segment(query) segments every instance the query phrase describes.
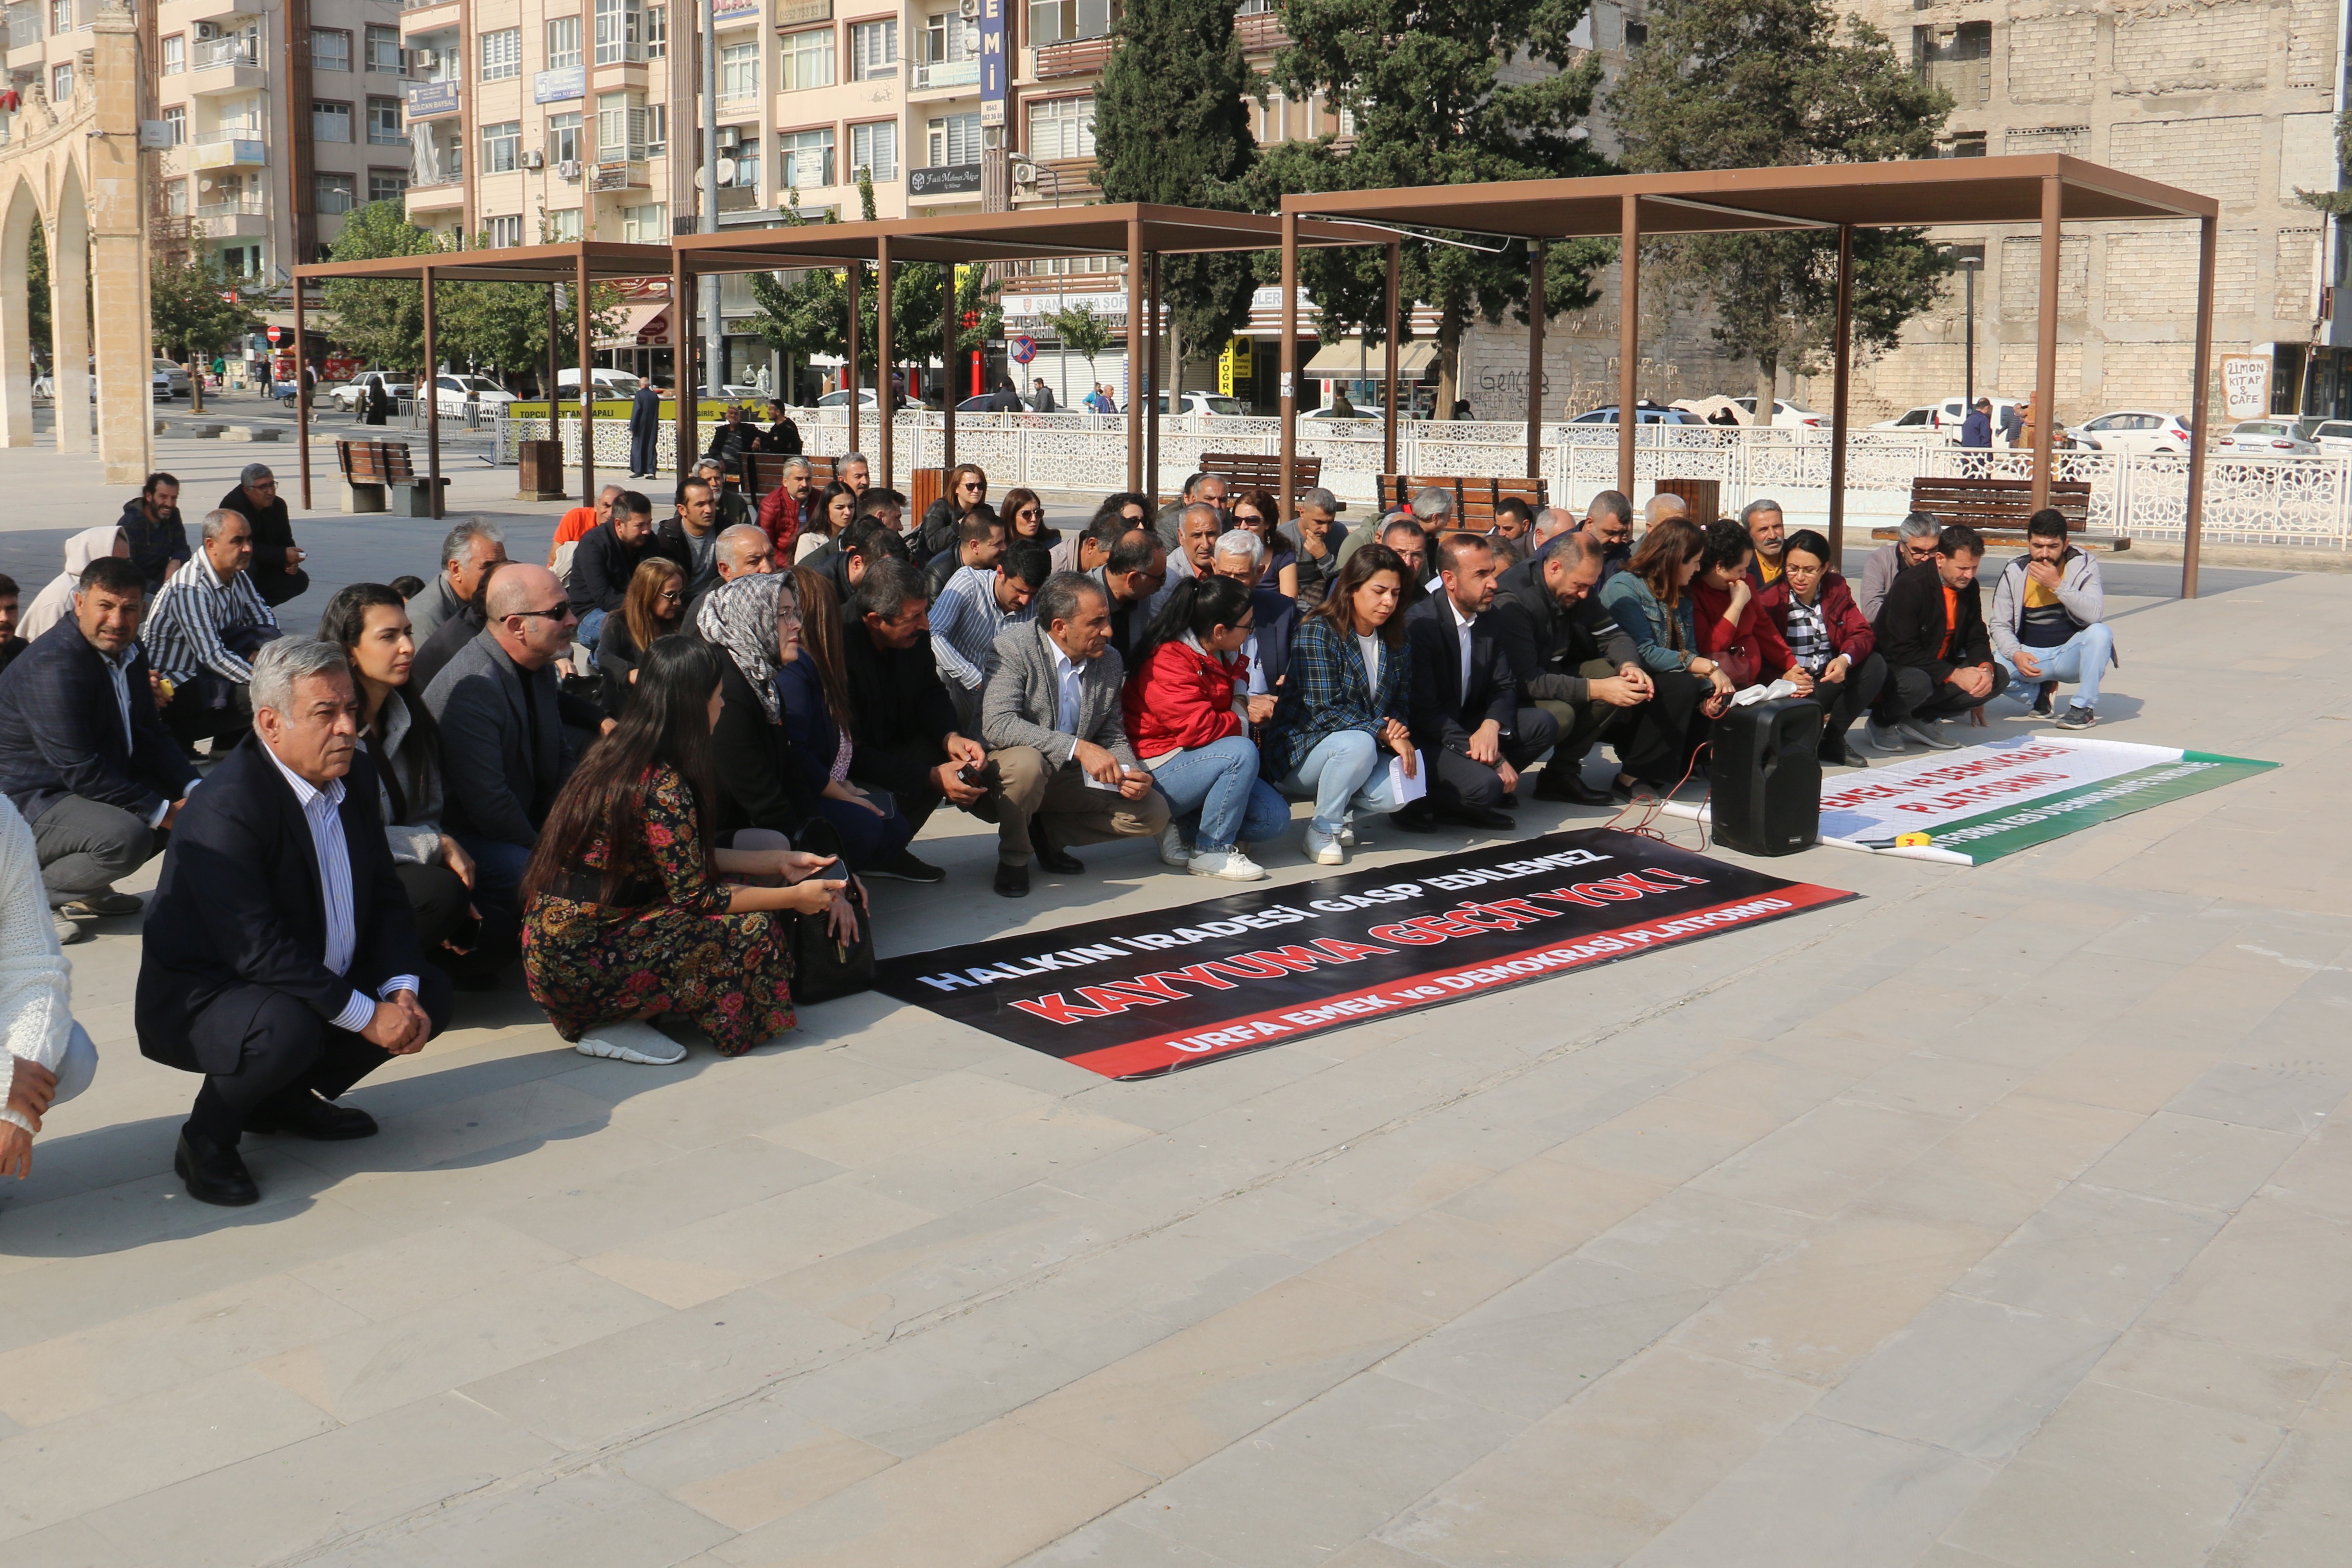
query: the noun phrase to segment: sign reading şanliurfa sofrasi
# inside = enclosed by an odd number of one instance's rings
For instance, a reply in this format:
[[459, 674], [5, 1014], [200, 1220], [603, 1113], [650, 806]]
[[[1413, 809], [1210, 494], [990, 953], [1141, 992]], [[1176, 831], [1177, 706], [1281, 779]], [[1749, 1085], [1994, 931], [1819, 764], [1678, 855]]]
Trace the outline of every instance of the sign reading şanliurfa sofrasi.
[[1592, 828], [1233, 895], [1185, 906], [885, 960], [876, 983], [881, 992], [1115, 1079], [1143, 1077], [1388, 1015], [1415, 1011], [1846, 900], [1854, 893], [1781, 879], [1632, 834]]

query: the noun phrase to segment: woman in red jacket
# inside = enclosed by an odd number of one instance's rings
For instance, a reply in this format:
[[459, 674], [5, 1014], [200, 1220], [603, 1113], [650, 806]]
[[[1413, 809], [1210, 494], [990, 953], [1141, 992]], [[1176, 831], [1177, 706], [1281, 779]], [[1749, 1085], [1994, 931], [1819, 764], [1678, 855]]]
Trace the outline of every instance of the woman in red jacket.
[[1830, 568], [1831, 546], [1819, 532], [1805, 529], [1790, 535], [1783, 547], [1783, 582], [1789, 591], [1773, 605], [1771, 615], [1795, 661], [1814, 681], [1813, 695], [1825, 712], [1819, 756], [1827, 765], [1862, 765], [1845, 744], [1844, 736], [1854, 720], [1868, 710], [1886, 676], [1885, 661], [1876, 651], [1874, 635], [1842, 575]]
[[1737, 522], [1717, 520], [1706, 529], [1701, 568], [1691, 585], [1698, 650], [1722, 667], [1737, 689], [1785, 678], [1803, 695], [1811, 692], [1812, 678], [1798, 666], [1773, 620], [1757, 604], [1747, 574], [1754, 550], [1748, 532]]
[[[1160, 837], [1161, 858], [1200, 876], [1239, 881], [1261, 880], [1266, 874], [1239, 846], [1279, 837], [1291, 820], [1287, 802], [1258, 776], [1260, 755], [1245, 721], [1247, 661], [1240, 653], [1254, 627], [1251, 595], [1233, 578], [1180, 579], [1136, 651], [1123, 701], [1128, 739], [1171, 805], [1171, 824]], [[1194, 829], [1193, 847], [1187, 852], [1181, 829], [1190, 824]]]

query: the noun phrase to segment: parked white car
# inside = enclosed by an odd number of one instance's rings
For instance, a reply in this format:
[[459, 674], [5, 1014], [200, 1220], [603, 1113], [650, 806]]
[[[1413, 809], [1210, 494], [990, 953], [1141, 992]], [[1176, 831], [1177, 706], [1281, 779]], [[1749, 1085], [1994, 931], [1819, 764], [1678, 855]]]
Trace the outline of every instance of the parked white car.
[[2321, 449], [2314, 441], [2298, 435], [2294, 421], [2287, 417], [2242, 421], [2220, 437], [2216, 444], [2218, 451], [2224, 456], [2264, 457], [2317, 455]]
[[[606, 368], [595, 368], [593, 374], [593, 385], [598, 398], [625, 398], [633, 395], [640, 384], [640, 378], [630, 373]], [[559, 397], [567, 392], [576, 399], [579, 384], [579, 370], [574, 368], [558, 370], [557, 384]]]
[[487, 414], [501, 405], [516, 401], [514, 395], [488, 377], [445, 374], [437, 376], [436, 399], [441, 417], [462, 416], [468, 402], [478, 403]]
[[1938, 405], [1928, 405], [1915, 407], [1895, 417], [1872, 423], [1867, 428], [1874, 430], [1904, 430], [1939, 431], [1941, 427], [1937, 418]]
[[[1786, 400], [1775, 399], [1769, 424], [1777, 427], [1826, 427], [1830, 422], [1828, 416], [1807, 410]], [[1750, 424], [1767, 423], [1758, 418], [1758, 400], [1752, 395], [1730, 399], [1748, 416]]]
[[188, 395], [190, 391], [190, 379], [187, 371], [182, 366], [165, 359], [157, 358], [152, 361], [154, 395], [159, 399]]
[[[845, 389], [823, 395], [816, 405], [821, 408], [847, 408], [851, 395]], [[857, 401], [860, 410], [873, 410], [878, 408], [878, 395], [872, 387], [860, 387], [857, 393]], [[929, 406], [919, 399], [902, 401], [900, 407], [921, 411]]]
[[[1236, 398], [1194, 391], [1181, 393], [1181, 405], [1174, 413], [1181, 416], [1247, 416], [1251, 410]], [[1159, 394], [1162, 417], [1170, 416], [1170, 393]]]
[[2189, 451], [2191, 439], [2187, 422], [2177, 416], [2146, 411], [2125, 410], [2104, 414], [2065, 431], [2079, 447], [2090, 449], [2139, 455]]
[[2352, 456], [2352, 421], [2339, 420], [2328, 420], [2320, 422], [2312, 431], [2309, 437], [2323, 455], [2333, 457]]
[[406, 375], [384, 371], [365, 371], [350, 381], [326, 390], [325, 398], [343, 412], [359, 412], [363, 408], [372, 388], [380, 382], [395, 404], [414, 396], [414, 381]]

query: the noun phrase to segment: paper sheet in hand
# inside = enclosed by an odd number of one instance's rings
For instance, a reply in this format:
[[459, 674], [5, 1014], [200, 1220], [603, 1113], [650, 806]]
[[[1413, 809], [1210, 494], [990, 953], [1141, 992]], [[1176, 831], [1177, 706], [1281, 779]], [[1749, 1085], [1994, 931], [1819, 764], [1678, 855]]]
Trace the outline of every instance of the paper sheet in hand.
[[1387, 763], [1390, 787], [1392, 796], [1400, 805], [1423, 798], [1427, 793], [1428, 770], [1425, 758], [1417, 758], [1415, 768], [1409, 777], [1405, 773], [1402, 759], [1392, 755]]

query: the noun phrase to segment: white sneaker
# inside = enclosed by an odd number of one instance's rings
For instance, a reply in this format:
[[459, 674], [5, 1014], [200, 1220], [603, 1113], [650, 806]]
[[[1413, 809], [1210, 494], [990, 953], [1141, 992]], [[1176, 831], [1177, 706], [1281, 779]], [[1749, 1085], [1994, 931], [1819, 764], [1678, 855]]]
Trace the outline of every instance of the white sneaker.
[[1157, 837], [1159, 858], [1165, 866], [1182, 869], [1192, 864], [1193, 858], [1191, 850], [1184, 845], [1181, 832], [1177, 826], [1171, 822]]
[[1196, 853], [1190, 858], [1188, 868], [1192, 875], [1236, 881], [1253, 881], [1265, 879], [1267, 872], [1239, 848], [1221, 852]]
[[89, 940], [94, 933], [91, 926], [53, 911], [53, 929], [60, 946], [70, 945]]
[[600, 1026], [579, 1041], [574, 1048], [583, 1055], [620, 1060], [640, 1065], [656, 1066], [674, 1065], [686, 1058], [687, 1048], [643, 1021], [625, 1021]]
[[1310, 860], [1318, 865], [1335, 866], [1346, 864], [1347, 852], [1339, 837], [1321, 833], [1310, 826], [1306, 829], [1304, 842], [1305, 852]]
[[1344, 825], [1337, 837], [1337, 842], [1343, 847], [1350, 848], [1357, 847], [1359, 841], [1352, 826]]

